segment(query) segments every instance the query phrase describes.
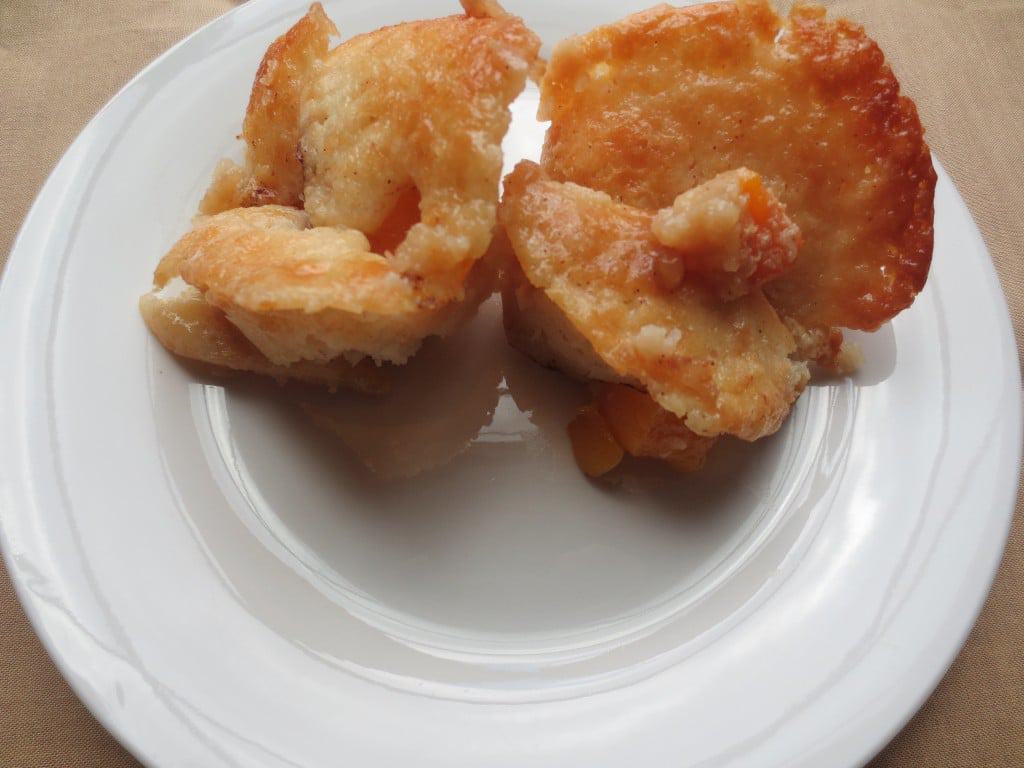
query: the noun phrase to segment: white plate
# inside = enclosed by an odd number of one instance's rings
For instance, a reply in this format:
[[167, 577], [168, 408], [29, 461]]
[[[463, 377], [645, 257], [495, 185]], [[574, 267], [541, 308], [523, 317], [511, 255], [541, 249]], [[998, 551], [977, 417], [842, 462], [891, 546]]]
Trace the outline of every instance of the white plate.
[[[755, 444], [722, 446], [702, 475], [683, 479], [634, 463], [611, 485], [590, 484], [574, 467], [562, 428], [579, 389], [505, 348], [492, 304], [455, 342], [430, 345], [408, 375], [424, 389], [418, 404], [407, 386], [383, 406], [367, 407], [351, 396], [329, 401], [246, 380], [214, 381], [173, 360], [148, 334], [135, 308], [159, 256], [185, 228], [217, 158], [232, 151], [252, 74], [265, 45], [300, 15], [301, 1], [246, 3], [197, 33], [149, 66], [86, 127], [46, 183], [17, 241], [0, 293], [0, 498], [7, 565], [35, 628], [79, 695], [106, 726], [146, 763], [177, 766], [496, 765], [851, 766], [868, 759], [918, 707], [953, 658], [984, 600], [1007, 534], [1021, 446], [1020, 379], [1006, 308], [986, 250], [958, 194], [940, 170], [933, 275], [913, 308], [865, 342], [868, 365], [855, 379], [812, 385], [779, 435]], [[624, 14], [634, 2], [520, 2], [512, 3], [547, 42]], [[347, 0], [327, 8], [346, 35], [405, 19], [409, 3]], [[507, 160], [536, 153], [542, 127], [532, 122], [536, 90], [518, 101]], [[355, 455], [397, 472], [429, 467], [414, 479], [374, 479]], [[418, 17], [452, 12], [446, 0], [416, 4]]]

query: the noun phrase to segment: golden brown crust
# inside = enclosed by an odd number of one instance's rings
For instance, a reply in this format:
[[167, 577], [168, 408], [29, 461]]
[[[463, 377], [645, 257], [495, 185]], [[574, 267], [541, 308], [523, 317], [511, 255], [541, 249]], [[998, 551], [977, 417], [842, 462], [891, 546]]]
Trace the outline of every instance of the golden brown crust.
[[270, 46], [257, 72], [242, 133], [247, 145], [245, 167], [222, 161], [200, 210], [207, 213], [163, 258], [154, 276], [157, 287], [180, 275], [275, 366], [368, 357], [403, 364], [428, 335], [444, 335], [469, 319], [495, 286], [495, 270], [485, 256], [495, 219], [501, 163], [500, 145], [510, 121], [509, 105], [521, 90], [540, 43], [518, 19], [503, 13], [479, 18], [461, 16], [397, 25], [353, 38], [328, 53], [329, 36], [338, 32], [317, 3], [306, 16]]
[[545, 367], [556, 369], [580, 381], [592, 380], [618, 382], [629, 381], [609, 367], [597, 354], [590, 343], [543, 290], [532, 285], [513, 256], [503, 270], [501, 284], [503, 323], [508, 343]]
[[506, 180], [500, 216], [526, 278], [555, 304], [616, 374], [637, 379], [661, 406], [684, 419], [690, 430], [709, 437], [726, 432], [751, 440], [776, 431], [807, 380], [806, 367], [788, 360], [795, 346], [792, 338], [759, 290], [731, 302], [721, 302], [714, 290], [698, 281], [686, 280], [672, 291], [663, 290], [655, 275], [654, 264], [672, 253], [651, 234], [652, 214], [613, 201], [605, 194], [545, 179], [537, 165], [522, 162]]
[[840, 375], [853, 374], [863, 363], [863, 356], [859, 347], [846, 341], [841, 329], [833, 328], [805, 328], [792, 318], [782, 318], [796, 341], [797, 350], [795, 356], [799, 359], [813, 363], [825, 372]]
[[540, 41], [515, 16], [477, 18], [461, 15], [388, 27], [350, 39], [331, 51], [305, 92], [301, 113], [303, 159], [306, 167], [305, 209], [314, 225], [348, 227], [372, 234], [384, 223], [401, 197], [414, 188], [420, 196], [420, 217], [394, 249], [392, 260], [399, 270], [425, 278], [425, 288], [438, 297], [458, 294], [463, 276], [488, 247], [494, 225], [502, 160], [500, 145], [510, 123], [509, 105], [522, 90]]
[[211, 215], [235, 208], [252, 205], [253, 197], [251, 193], [254, 186], [251, 174], [246, 168], [229, 159], [222, 159], [216, 166], [210, 183], [198, 207], [198, 213], [202, 215]]
[[301, 20], [270, 46], [257, 71], [241, 133], [247, 144], [247, 163], [252, 173], [255, 186], [253, 204], [301, 205], [304, 180], [302, 160], [299, 151], [300, 128], [299, 113], [302, 93], [318, 62], [326, 56], [330, 37], [339, 33], [318, 2], [313, 4]]
[[281, 205], [236, 209], [198, 220], [195, 227], [175, 244], [157, 269], [157, 286], [178, 274], [188, 283], [197, 287], [211, 305], [221, 310], [272, 363], [286, 365], [302, 360], [326, 362], [343, 355], [353, 359], [363, 356], [396, 363], [404, 363], [427, 335], [443, 335], [468, 317], [493, 289], [493, 269], [482, 261], [470, 272], [461, 301], [438, 302], [421, 291], [419, 282], [404, 277], [385, 257], [371, 252], [366, 237], [357, 231], [325, 227], [310, 228], [305, 212]]
[[200, 213], [213, 214], [236, 207], [272, 204], [302, 207], [304, 176], [300, 147], [299, 109], [302, 92], [317, 63], [326, 56], [330, 37], [339, 31], [326, 15], [320, 3], [316, 1], [298, 22], [269, 46], [257, 70], [243, 124], [242, 137], [246, 143], [246, 160], [244, 170], [232, 164], [218, 166], [209, 190], [200, 205]]
[[367, 360], [352, 364], [341, 358], [325, 363], [299, 362], [288, 366], [274, 365], [217, 309], [210, 305], [195, 288], [187, 287], [178, 293], [155, 289], [140, 298], [140, 310], [147, 325], [164, 347], [178, 356], [219, 367], [269, 376], [279, 382], [298, 381], [334, 389], [343, 388], [368, 393], [378, 393], [387, 390], [386, 371]]
[[476, 18], [489, 18], [498, 19], [510, 16], [507, 10], [496, 0], [460, 0], [460, 4], [468, 16]]
[[661, 5], [557, 45], [542, 87], [542, 110], [552, 121], [543, 152], [544, 166], [554, 177], [602, 190], [629, 204], [653, 210], [669, 205], [678, 194], [730, 168], [746, 166], [763, 175], [799, 226], [806, 241], [793, 269], [765, 289], [773, 305], [808, 328], [848, 327], [872, 330], [909, 305], [925, 283], [931, 258], [934, 173], [914, 104], [903, 95], [878, 46], [851, 21], [828, 21], [819, 7], [798, 6], [784, 23], [765, 1], [718, 3], [679, 9]]
[[417, 308], [413, 285], [401, 279], [384, 257], [370, 252], [368, 240], [358, 231], [325, 227], [311, 228], [303, 211], [278, 205], [234, 209], [202, 220], [173, 247], [172, 253], [180, 253], [179, 271], [184, 280], [200, 289], [214, 305], [231, 304], [250, 311], [299, 310], [311, 314], [329, 308], [355, 313], [400, 314]]
[[[460, 0], [461, 5], [468, 16], [479, 18], [491, 18], [498, 19], [512, 16], [497, 0]], [[539, 86], [543, 78], [547, 63], [543, 58], [536, 56], [530, 66], [528, 78]]]

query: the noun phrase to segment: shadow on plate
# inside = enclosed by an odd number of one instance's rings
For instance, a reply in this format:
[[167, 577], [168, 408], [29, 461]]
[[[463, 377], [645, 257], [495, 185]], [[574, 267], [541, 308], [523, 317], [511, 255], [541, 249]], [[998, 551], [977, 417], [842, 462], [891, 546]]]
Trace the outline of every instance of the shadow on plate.
[[[332, 394], [301, 384], [278, 385], [271, 381], [243, 375], [225, 374], [194, 363], [181, 362], [198, 383], [224, 387], [236, 403], [254, 402], [291, 434], [286, 440], [289, 450], [308, 449], [307, 460], [325, 480], [344, 485], [347, 492], [365, 495], [370, 507], [383, 508], [390, 497], [409, 493], [413, 478], [419, 491], [450, 482], [464, 461], [487, 466], [494, 482], [523, 451], [543, 459], [532, 464], [545, 474], [536, 482], [584, 482], [573, 462], [566, 427], [578, 408], [589, 399], [586, 387], [555, 371], [541, 367], [505, 343], [495, 302], [487, 304], [476, 321], [446, 340], [432, 339], [394, 378], [391, 392], [377, 397], [344, 392]], [[714, 448], [705, 467], [697, 473], [679, 474], [658, 460], [628, 457], [606, 477], [585, 482], [603, 494], [638, 498], [637, 507], [672, 516], [705, 517], [740, 497], [768, 488], [789, 430], [788, 422], [777, 435], [751, 443], [725, 437]], [[888, 325], [880, 332], [893, 349], [892, 332]], [[476, 493], [485, 500], [490, 490], [481, 487]], [[872, 348], [868, 359], [880, 355]]]
[[[762, 486], [766, 492], [776, 468], [779, 451], [788, 428], [785, 424], [776, 435], [751, 443], [725, 437], [714, 447], [705, 466], [696, 473], [679, 473], [663, 462], [654, 459], [626, 456], [618, 467], [602, 477], [587, 480], [593, 487], [607, 494], [642, 497], [649, 503], [635, 505], [637, 509], [675, 516], [685, 515], [692, 518], [711, 517], [735, 500], [748, 495], [752, 486]], [[517, 352], [516, 357], [505, 369], [505, 380], [510, 396], [549, 443], [563, 445], [566, 451], [571, 451], [566, 429], [577, 408], [589, 399], [586, 387], [556, 372], [542, 368]], [[572, 471], [579, 472], [573, 463]]]

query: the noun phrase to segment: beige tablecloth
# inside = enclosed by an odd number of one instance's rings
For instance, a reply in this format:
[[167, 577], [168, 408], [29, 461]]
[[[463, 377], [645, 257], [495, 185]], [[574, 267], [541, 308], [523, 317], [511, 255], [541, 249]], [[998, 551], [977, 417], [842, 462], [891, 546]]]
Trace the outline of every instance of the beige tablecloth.
[[[906, 90], [918, 103], [931, 145], [967, 200], [995, 260], [1012, 313], [1019, 349], [1024, 349], [1024, 192], [1024, 4], [1018, 0], [856, 0], [832, 3], [834, 10], [863, 23], [886, 51]], [[134, 73], [171, 44], [234, 4], [225, 0], [0, 0], [0, 268], [29, 204], [60, 154], [91, 116]], [[1018, 498], [1017, 513], [1007, 553], [987, 604], [963, 652], [925, 707], [871, 765], [876, 766], [1024, 766], [1024, 503]], [[5, 574], [0, 569], [0, 764], [6, 768], [132, 766], [136, 762], [95, 722], [61, 678], [29, 628]]]

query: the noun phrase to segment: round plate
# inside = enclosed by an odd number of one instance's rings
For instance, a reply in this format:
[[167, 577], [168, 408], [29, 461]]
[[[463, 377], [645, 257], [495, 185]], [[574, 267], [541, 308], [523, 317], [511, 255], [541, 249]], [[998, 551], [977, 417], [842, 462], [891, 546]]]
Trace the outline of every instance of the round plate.
[[[7, 564], [34, 627], [75, 689], [100, 720], [142, 760], [160, 765], [267, 766], [363, 765], [728, 765], [844, 767], [866, 760], [922, 703], [956, 653], [983, 602], [1007, 534], [1021, 446], [1020, 381], [1007, 312], [989, 257], [963, 203], [942, 171], [937, 192], [935, 261], [928, 287], [909, 311], [863, 342], [868, 364], [854, 379], [815, 382], [779, 435], [755, 444], [723, 443], [702, 474], [682, 478], [641, 462], [627, 463], [605, 483], [589, 482], [574, 467], [563, 427], [582, 396], [578, 387], [505, 347], [494, 301], [456, 339], [428, 345], [384, 401], [323, 395], [242, 378], [220, 379], [173, 359], [147, 333], [135, 306], [161, 253], [186, 229], [217, 158], [232, 153], [253, 71], [266, 45], [302, 14], [301, 2], [248, 3], [196, 33], [148, 67], [86, 127], [46, 183], [17, 241], [0, 293], [0, 499]], [[522, 0], [513, 5], [547, 43], [631, 11], [621, 2], [555, 4]], [[327, 4], [345, 36], [406, 19], [409, 3], [350, 1]], [[538, 94], [532, 86], [516, 104], [506, 163], [537, 154], [544, 127], [533, 120]], [[416, 4], [422, 18], [454, 11], [447, 1]]]

